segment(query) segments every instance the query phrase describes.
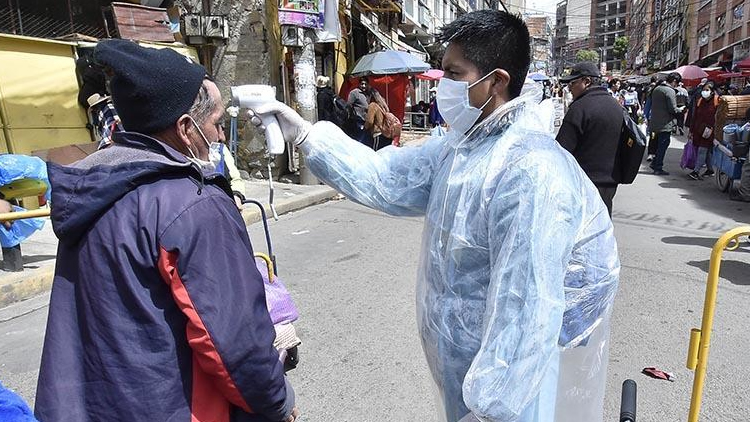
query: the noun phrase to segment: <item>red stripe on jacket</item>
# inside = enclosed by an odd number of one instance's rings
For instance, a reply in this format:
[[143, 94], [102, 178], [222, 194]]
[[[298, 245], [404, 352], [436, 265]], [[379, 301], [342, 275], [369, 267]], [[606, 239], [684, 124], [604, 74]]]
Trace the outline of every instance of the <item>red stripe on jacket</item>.
[[241, 395], [224, 364], [207, 329], [193, 303], [184, 284], [181, 279], [177, 269], [178, 253], [170, 252], [161, 247], [159, 257], [158, 267], [162, 277], [170, 288], [173, 298], [188, 319], [186, 327], [187, 340], [193, 351], [193, 380], [191, 413], [193, 422], [204, 421], [229, 421], [229, 401], [247, 412], [253, 412]]

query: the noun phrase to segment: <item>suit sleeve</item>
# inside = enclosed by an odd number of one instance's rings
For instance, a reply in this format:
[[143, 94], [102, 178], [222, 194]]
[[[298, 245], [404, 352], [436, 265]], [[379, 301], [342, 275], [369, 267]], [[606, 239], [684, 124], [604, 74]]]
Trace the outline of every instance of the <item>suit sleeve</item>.
[[252, 248], [240, 215], [229, 197], [207, 186], [203, 198], [182, 213], [164, 230], [159, 239], [159, 267], [162, 277], [169, 286], [174, 299], [187, 318], [186, 334], [188, 342], [193, 351], [194, 360], [211, 381], [212, 387], [219, 390], [228, 401], [247, 412], [262, 414], [272, 421], [280, 421], [289, 416], [294, 405], [293, 391], [285, 382], [283, 366], [273, 345], [275, 333], [266, 305], [263, 281], [255, 265]]

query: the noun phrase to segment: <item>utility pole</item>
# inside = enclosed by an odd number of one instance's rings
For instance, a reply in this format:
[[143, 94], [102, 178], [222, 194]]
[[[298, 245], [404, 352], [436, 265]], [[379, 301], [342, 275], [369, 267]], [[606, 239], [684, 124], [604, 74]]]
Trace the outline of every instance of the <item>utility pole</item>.
[[[295, 95], [299, 115], [306, 120], [313, 123], [317, 121], [316, 99], [317, 93], [315, 85], [315, 58], [314, 43], [312, 31], [304, 28], [303, 33], [302, 47], [293, 49]], [[314, 185], [320, 183], [307, 166], [303, 154], [300, 150], [299, 161], [300, 184], [307, 185]]]

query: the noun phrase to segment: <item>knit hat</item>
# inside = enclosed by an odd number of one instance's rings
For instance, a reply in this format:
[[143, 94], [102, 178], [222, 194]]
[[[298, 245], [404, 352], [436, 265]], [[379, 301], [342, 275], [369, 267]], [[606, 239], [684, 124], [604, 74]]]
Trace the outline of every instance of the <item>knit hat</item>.
[[149, 134], [158, 132], [175, 123], [180, 116], [188, 112], [195, 100], [203, 81], [207, 77], [205, 68], [170, 48], [156, 49], [143, 47], [131, 41], [113, 39], [99, 42], [94, 51], [95, 62], [111, 69], [113, 75], [110, 81], [110, 89], [113, 101], [125, 130]]

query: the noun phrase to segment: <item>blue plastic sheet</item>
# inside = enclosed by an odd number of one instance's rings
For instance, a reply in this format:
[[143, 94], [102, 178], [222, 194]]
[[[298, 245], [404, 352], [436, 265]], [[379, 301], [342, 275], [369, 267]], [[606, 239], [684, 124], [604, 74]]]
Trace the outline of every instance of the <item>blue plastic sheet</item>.
[[37, 420], [33, 415], [27, 404], [23, 400], [23, 399], [13, 392], [7, 389], [0, 383], [0, 421], [9, 422], [36, 422]]
[[[30, 236], [36, 231], [42, 229], [44, 225], [44, 218], [28, 218], [14, 221], [9, 230], [2, 224], [0, 224], [0, 245], [5, 248], [15, 247]], [[13, 206], [13, 212], [24, 211], [26, 210], [24, 208]]]
[[2, 186], [18, 180], [26, 178], [42, 180], [47, 184], [48, 188], [45, 194], [46, 199], [50, 200], [50, 184], [48, 179], [46, 163], [38, 157], [24, 155], [10, 154], [2, 154], [0, 157], [0, 186]]

